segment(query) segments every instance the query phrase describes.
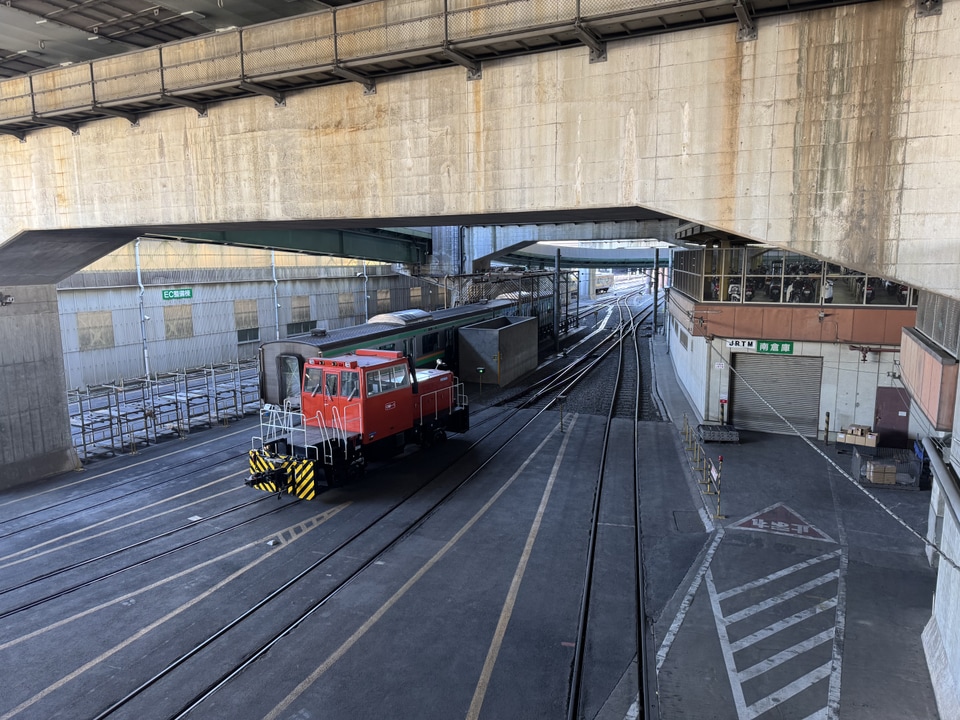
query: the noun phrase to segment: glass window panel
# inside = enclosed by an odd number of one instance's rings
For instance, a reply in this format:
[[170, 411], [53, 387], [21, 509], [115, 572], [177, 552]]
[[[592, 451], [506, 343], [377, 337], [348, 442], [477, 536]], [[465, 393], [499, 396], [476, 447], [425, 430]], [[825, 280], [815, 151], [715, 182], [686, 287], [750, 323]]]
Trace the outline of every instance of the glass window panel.
[[188, 305], [164, 306], [164, 320], [165, 340], [179, 339], [190, 338], [194, 336], [192, 313], [192, 306]]
[[304, 322], [309, 320], [311, 316], [309, 296], [295, 296], [291, 298], [291, 318], [293, 322]]
[[235, 326], [237, 330], [245, 330], [259, 327], [257, 301], [254, 299], [239, 299], [234, 301]]
[[81, 351], [111, 348], [115, 346], [114, 330], [112, 312], [108, 311], [78, 312], [76, 316], [79, 346]]

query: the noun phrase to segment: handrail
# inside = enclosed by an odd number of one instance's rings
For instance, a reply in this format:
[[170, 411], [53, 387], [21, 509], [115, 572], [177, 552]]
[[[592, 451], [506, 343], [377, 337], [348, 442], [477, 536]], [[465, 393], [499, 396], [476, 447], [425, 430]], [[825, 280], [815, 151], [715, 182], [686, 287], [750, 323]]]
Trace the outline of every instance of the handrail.
[[134, 122], [136, 116], [119, 109], [148, 99], [165, 104], [154, 111], [179, 104], [205, 111], [205, 107], [185, 100], [192, 93], [232, 86], [246, 92], [256, 83], [328, 70], [330, 83], [357, 78], [364, 62], [376, 63], [390, 57], [423, 55], [446, 56], [449, 62], [472, 62], [461, 53], [455, 61], [457, 45], [469, 41], [471, 48], [487, 40], [561, 29], [580, 32], [593, 19], [607, 21], [692, 6], [734, 6], [736, 0], [558, 0], [535, 4], [527, 0], [495, 0], [477, 5], [459, 0], [417, 0], [403, 4], [388, 0], [373, 1], [325, 9], [304, 15], [208, 34], [132, 52], [41, 71], [0, 81], [0, 126], [26, 122], [68, 124], [53, 118], [72, 112], [98, 112], [126, 117]]

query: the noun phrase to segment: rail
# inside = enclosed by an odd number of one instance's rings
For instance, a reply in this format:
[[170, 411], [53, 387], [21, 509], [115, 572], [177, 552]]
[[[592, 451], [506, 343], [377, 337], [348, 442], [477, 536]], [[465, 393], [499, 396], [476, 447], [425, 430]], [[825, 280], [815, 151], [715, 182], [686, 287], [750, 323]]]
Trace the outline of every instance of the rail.
[[401, 4], [392, 0], [374, 0], [242, 28], [238, 27], [137, 51], [41, 71], [0, 81], [0, 133], [17, 135], [23, 141], [27, 130], [54, 124], [77, 131], [79, 122], [117, 115], [135, 123], [141, 112], [187, 106], [205, 115], [206, 104], [190, 97], [205, 92], [204, 100], [218, 101], [261, 94], [273, 97], [278, 104], [284, 103], [284, 93], [292, 89], [350, 81], [361, 82], [369, 93], [375, 91], [375, 77], [406, 71], [461, 64], [478, 77], [480, 60], [573, 45], [588, 45], [595, 54], [602, 54], [602, 39], [665, 31], [675, 22], [677, 28], [692, 24], [691, 15], [697, 15], [696, 25], [737, 21], [737, 0], [551, 0], [535, 3], [525, 0], [497, 0], [470, 4], [462, 0], [415, 0]]

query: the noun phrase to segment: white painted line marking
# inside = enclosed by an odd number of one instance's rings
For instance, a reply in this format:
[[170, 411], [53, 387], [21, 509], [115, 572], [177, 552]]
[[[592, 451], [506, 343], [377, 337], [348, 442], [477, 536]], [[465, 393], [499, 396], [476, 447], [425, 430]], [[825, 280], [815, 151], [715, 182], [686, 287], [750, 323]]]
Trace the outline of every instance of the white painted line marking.
[[828, 714], [828, 708], [823, 708], [802, 719], [805, 720], [827, 720]]
[[[163, 616], [142, 628], [122, 641], [45, 688], [2, 716], [0, 720], [8, 720], [22, 712], [86, 672], [103, 662], [149, 633], [240, 577], [276, 553], [280, 552], [290, 542], [285, 542], [283, 547], [279, 547], [267, 552]], [[302, 523], [306, 524], [315, 521], [314, 527], [318, 526], [335, 515], [341, 510], [352, 503], [344, 503]], [[100, 606], [101, 608], [119, 602], [115, 600]], [[258, 541], [245, 546], [249, 547], [261, 542]], [[305, 532], [298, 537], [306, 537]], [[279, 534], [286, 533], [289, 528]]]
[[[186, 448], [181, 448], [168, 453], [134, 463], [126, 464], [111, 470], [87, 476], [81, 479], [47, 489], [28, 495], [16, 498], [0, 503], [0, 508], [46, 494], [62, 490], [120, 472], [124, 472], [141, 465], [153, 463], [166, 458], [218, 441], [224, 438], [239, 434], [248, 434], [252, 431], [248, 429], [240, 429], [196, 444]], [[100, 490], [108, 490], [113, 488], [103, 488]]]
[[[845, 622], [846, 578], [848, 563], [848, 555], [846, 549], [840, 559], [840, 573], [837, 592], [837, 609], [835, 625], [836, 629], [834, 640], [831, 674], [828, 693], [828, 710], [827, 719], [832, 720], [838, 720], [839, 716], [842, 667], [842, 656], [845, 634]], [[840, 523], [840, 534], [842, 542], [846, 543], [844, 527]]]
[[837, 557], [842, 553], [839, 549], [830, 553], [809, 559], [764, 577], [720, 593], [718, 597], [721, 601], [729, 598], [748, 590], [754, 589], [801, 570]]
[[696, 573], [672, 623], [658, 651], [656, 661], [656, 670], [660, 670], [684, 620], [702, 580], [711, 563], [717, 548], [724, 534], [722, 526], [712, 540], [701, 564]]
[[[67, 543], [62, 542], [67, 538], [81, 534], [100, 526], [107, 525], [127, 516], [136, 514], [226, 481], [246, 473], [246, 471], [239, 471], [222, 477], [208, 483], [170, 497], [111, 517], [7, 555], [0, 557], [0, 570], [8, 567], [81, 543], [128, 528], [173, 512], [179, 512], [188, 507], [243, 489], [243, 484], [229, 489], [159, 513], [92, 535]], [[5, 562], [49, 545], [56, 546], [10, 562]]]
[[827, 610], [837, 607], [837, 598], [832, 598], [822, 602], [817, 605], [794, 614], [788, 618], [778, 621], [762, 629], [731, 644], [731, 648], [735, 653], [755, 643]]
[[476, 513], [425, 563], [348, 638], [304, 679], [278, 704], [265, 716], [265, 720], [274, 720], [283, 715], [288, 707], [318, 680], [372, 628], [429, 570], [433, 568], [488, 511], [526, 469], [548, 442], [559, 430], [559, 423], [547, 435], [517, 469]]
[[564, 457], [568, 443], [573, 433], [573, 428], [577, 420], [576, 415], [570, 425], [570, 431], [566, 433], [546, 484], [534, 521], [531, 526], [522, 554], [513, 578], [505, 601], [498, 622], [471, 704], [466, 716], [468, 720], [478, 720], [492, 674], [519, 592], [520, 586], [540, 528], [544, 514]]
[[827, 662], [786, 686], [751, 705], [748, 709], [748, 718], [752, 719], [788, 700], [817, 682], [828, 677], [831, 672], [832, 662]]
[[765, 610], [801, 595], [811, 590], [839, 578], [839, 570], [835, 570], [799, 586], [744, 609], [724, 618], [724, 624], [732, 624]]
[[724, 661], [726, 667], [737, 715], [740, 720], [748, 717], [746, 704], [741, 685], [737, 680], [737, 670], [727, 632], [727, 625], [724, 620], [711, 570], [707, 570], [705, 581], [709, 595]]
[[739, 680], [743, 682], [756, 677], [824, 643], [833, 639], [835, 634], [835, 628], [830, 628], [814, 636], [792, 646], [749, 668], [738, 673]]

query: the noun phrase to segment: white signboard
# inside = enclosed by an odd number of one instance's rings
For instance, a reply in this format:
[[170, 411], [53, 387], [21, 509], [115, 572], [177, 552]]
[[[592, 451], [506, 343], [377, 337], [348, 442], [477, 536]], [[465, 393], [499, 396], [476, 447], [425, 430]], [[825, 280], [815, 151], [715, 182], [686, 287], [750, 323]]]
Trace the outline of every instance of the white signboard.
[[726, 339], [726, 346], [729, 348], [741, 350], [756, 350], [756, 340], [736, 339]]

